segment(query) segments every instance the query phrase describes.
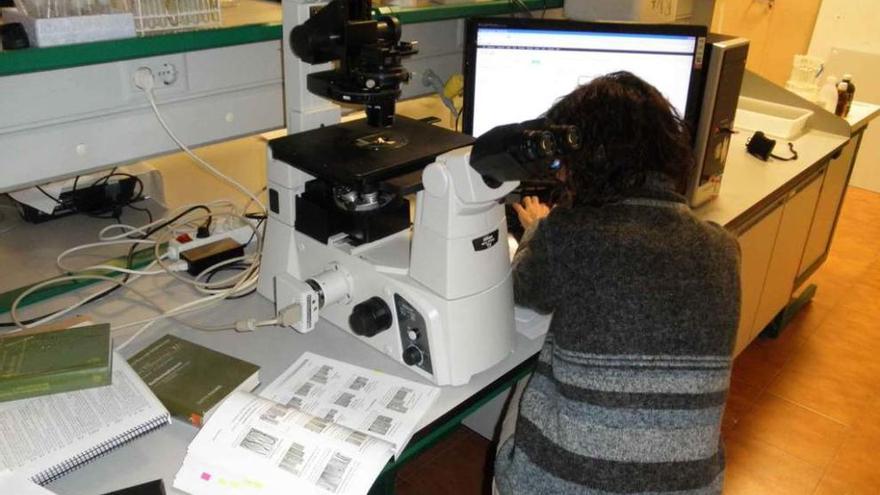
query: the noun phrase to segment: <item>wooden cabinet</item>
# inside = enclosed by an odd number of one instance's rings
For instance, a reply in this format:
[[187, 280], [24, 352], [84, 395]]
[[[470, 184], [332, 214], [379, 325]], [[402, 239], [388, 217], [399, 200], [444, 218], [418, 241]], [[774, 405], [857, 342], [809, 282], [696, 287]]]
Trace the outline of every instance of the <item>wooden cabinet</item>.
[[741, 232], [738, 238], [741, 249], [741, 307], [740, 320], [734, 354], [741, 352], [773, 319], [789, 303], [813, 221], [826, 170], [823, 166], [806, 178], [789, 194], [763, 210]]
[[755, 72], [779, 85], [784, 85], [790, 74], [794, 55], [806, 53], [818, 13], [821, 0], [716, 0], [711, 31], [748, 38], [751, 42], [747, 67]]
[[784, 206], [783, 213], [758, 308], [756, 312], [754, 326], [756, 332], [768, 325], [773, 319], [788, 303], [791, 297], [804, 249], [811, 226], [825, 171], [823, 167], [806, 180], [790, 194]]
[[756, 331], [754, 327], [755, 317], [763, 289], [766, 276], [783, 213], [784, 201], [778, 201], [756, 216], [752, 224], [748, 225], [738, 239], [741, 251], [741, 304], [740, 319], [734, 351], [734, 355], [739, 354], [754, 338]]
[[816, 208], [814, 218], [806, 244], [798, 275], [798, 282], [802, 281], [812, 273], [825, 258], [829, 249], [839, 211], [859, 140], [854, 138], [843, 148], [838, 156], [832, 159], [828, 165]]

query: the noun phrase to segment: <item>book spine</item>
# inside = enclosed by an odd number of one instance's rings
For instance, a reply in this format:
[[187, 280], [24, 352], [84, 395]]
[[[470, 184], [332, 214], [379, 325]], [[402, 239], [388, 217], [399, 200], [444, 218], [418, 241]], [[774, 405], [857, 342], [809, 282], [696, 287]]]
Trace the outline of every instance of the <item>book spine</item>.
[[62, 373], [45, 374], [40, 376], [16, 379], [6, 379], [0, 391], [0, 402], [17, 400], [58, 393], [78, 390], [108, 385], [111, 383], [111, 371], [109, 367], [72, 371], [66, 371]]
[[171, 414], [173, 416], [189, 423], [198, 428], [202, 427], [202, 421], [205, 411], [195, 410], [186, 400], [170, 396], [170, 394], [156, 393], [157, 397]]
[[45, 485], [78, 468], [106, 454], [112, 450], [141, 436], [169, 423], [171, 418], [167, 415], [161, 415], [110, 439], [100, 443], [75, 456], [45, 470], [32, 477], [30, 480], [40, 485]]

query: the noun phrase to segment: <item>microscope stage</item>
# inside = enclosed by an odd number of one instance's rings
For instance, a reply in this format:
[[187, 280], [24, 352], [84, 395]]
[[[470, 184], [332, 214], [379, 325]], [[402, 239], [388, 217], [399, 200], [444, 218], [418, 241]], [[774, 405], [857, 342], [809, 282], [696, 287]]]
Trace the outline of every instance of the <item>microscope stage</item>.
[[274, 158], [282, 161], [317, 178], [332, 182], [356, 187], [365, 184], [373, 184], [421, 169], [431, 163], [437, 155], [474, 143], [472, 137], [417, 120], [396, 115], [394, 125], [389, 128], [378, 128], [369, 126], [364, 119], [319, 128], [276, 139], [269, 142]]

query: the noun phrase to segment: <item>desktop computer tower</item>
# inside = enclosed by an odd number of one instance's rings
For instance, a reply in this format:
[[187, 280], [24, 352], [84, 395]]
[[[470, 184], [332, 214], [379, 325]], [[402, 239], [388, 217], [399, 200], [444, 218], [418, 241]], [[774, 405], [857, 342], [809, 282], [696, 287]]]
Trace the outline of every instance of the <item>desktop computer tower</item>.
[[744, 75], [749, 43], [747, 39], [710, 34], [707, 44], [702, 105], [694, 142], [695, 166], [688, 180], [687, 197], [692, 207], [698, 206], [716, 197], [720, 190], [724, 168], [734, 124], [734, 119]]

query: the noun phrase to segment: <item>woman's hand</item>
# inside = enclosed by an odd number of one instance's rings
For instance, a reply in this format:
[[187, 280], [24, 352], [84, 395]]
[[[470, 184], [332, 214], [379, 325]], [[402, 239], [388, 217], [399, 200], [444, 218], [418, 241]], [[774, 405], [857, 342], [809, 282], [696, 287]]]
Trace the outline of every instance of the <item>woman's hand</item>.
[[534, 196], [527, 196], [523, 198], [521, 205], [514, 202], [513, 207], [523, 228], [527, 230], [540, 220], [547, 216], [550, 211], [550, 207], [545, 204], [540, 202], [538, 198]]

